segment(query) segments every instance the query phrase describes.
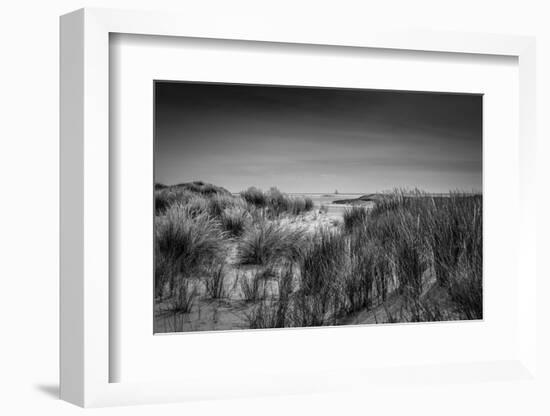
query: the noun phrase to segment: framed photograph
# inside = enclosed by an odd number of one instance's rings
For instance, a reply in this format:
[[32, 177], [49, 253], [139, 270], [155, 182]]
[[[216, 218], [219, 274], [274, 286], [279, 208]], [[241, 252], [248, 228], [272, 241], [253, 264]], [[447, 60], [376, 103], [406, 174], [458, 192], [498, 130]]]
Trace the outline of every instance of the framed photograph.
[[154, 333], [248, 329], [297, 328], [325, 326], [483, 319], [482, 95], [447, 93], [184, 82], [154, 81], [154, 167], [155, 227]]
[[85, 9], [61, 17], [61, 398], [84, 407], [274, 394], [320, 392], [369, 386], [372, 390], [383, 379], [408, 384], [448, 380], [470, 382], [532, 379], [535, 374], [536, 321], [533, 217], [526, 215], [533, 207], [535, 83], [534, 39], [516, 36], [442, 33], [337, 32], [314, 24], [306, 35], [299, 27], [277, 27], [249, 21], [229, 22], [196, 23], [191, 17], [156, 13]]

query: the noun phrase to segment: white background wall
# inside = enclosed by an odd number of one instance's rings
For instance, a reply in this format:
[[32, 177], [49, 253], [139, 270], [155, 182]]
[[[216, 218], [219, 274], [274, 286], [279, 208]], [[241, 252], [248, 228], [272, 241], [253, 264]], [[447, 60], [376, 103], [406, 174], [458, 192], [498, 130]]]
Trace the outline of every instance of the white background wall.
[[[149, 0], [73, 1], [65, 0], [3, 1], [0, 13], [1, 48], [0, 79], [0, 177], [2, 193], [0, 207], [0, 309], [1, 328], [0, 355], [0, 414], [74, 414], [82, 410], [56, 399], [58, 382], [58, 63], [58, 16], [83, 6], [143, 9], [178, 10], [206, 18], [212, 13], [222, 13], [229, 19], [235, 13], [261, 15], [284, 24], [285, 19], [302, 19], [306, 31], [308, 19], [324, 19], [328, 24], [363, 25], [374, 24], [401, 27], [428, 27], [433, 29], [535, 35], [538, 39], [538, 84], [539, 176], [548, 175], [550, 94], [550, 14], [545, 1], [466, 0], [454, 1], [405, 0], [321, 1], [187, 1]], [[156, 411], [171, 414], [315, 414], [443, 414], [447, 415], [502, 414], [550, 414], [544, 392], [525, 384], [521, 386], [497, 383], [483, 386], [458, 385], [437, 385], [395, 393], [390, 385], [384, 394], [373, 397], [367, 391], [360, 397], [339, 393], [333, 395], [272, 398], [94, 410], [100, 414], [149, 414]], [[547, 180], [537, 183], [540, 190], [539, 267], [550, 277], [544, 259], [549, 253], [547, 208], [549, 187]], [[541, 366], [548, 376], [549, 327], [549, 307], [543, 302], [538, 306], [545, 321], [541, 326]], [[538, 288], [542, 301], [550, 285], [544, 281]], [[507, 237], [503, 224], [503, 238]]]

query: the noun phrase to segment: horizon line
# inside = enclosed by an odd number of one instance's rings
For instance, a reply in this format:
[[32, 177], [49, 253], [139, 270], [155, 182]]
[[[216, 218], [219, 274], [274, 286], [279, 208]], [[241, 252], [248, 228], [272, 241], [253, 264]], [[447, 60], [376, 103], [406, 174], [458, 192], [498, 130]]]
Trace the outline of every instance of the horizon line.
[[[412, 193], [416, 191], [424, 192], [424, 193], [432, 195], [449, 195], [452, 193], [475, 194], [483, 194], [483, 190], [476, 189], [466, 190], [456, 188], [454, 189], [450, 189], [444, 192], [433, 191], [429, 191], [420, 187], [397, 187], [376, 191], [362, 191], [356, 192], [339, 191], [336, 193], [328, 191], [312, 192], [289, 192], [279, 188], [276, 186], [270, 186], [269, 188], [265, 189], [258, 187], [254, 187], [264, 191], [268, 190], [273, 187], [279, 189], [282, 193], [291, 194], [315, 195], [315, 194], [338, 195], [357, 195], [380, 194], [391, 193], [397, 191], [408, 193]], [[190, 183], [200, 182], [223, 188], [232, 194], [238, 194], [253, 186], [237, 191], [231, 190], [221, 185], [211, 183], [200, 180], [194, 180], [186, 182], [180, 182], [168, 185], [160, 182], [154, 182], [154, 187], [158, 185], [166, 187], [175, 187]]]

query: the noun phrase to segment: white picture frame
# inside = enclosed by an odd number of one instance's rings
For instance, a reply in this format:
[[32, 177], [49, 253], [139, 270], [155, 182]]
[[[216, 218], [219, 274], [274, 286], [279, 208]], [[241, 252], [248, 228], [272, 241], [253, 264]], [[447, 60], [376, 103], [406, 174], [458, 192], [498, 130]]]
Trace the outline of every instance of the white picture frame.
[[[61, 291], [60, 320], [61, 398], [84, 407], [190, 400], [200, 398], [251, 396], [267, 394], [319, 392], [346, 389], [350, 386], [369, 385], [398, 376], [404, 380], [457, 380], [476, 382], [486, 379], [522, 380], [536, 376], [536, 298], [535, 240], [536, 218], [529, 213], [535, 212], [534, 186], [535, 168], [535, 42], [533, 38], [504, 35], [418, 32], [384, 32], [368, 29], [331, 31], [321, 24], [312, 23], [306, 32], [299, 26], [280, 27], [244, 18], [238, 22], [214, 18], [208, 25], [188, 15], [96, 9], [82, 9], [61, 17]], [[109, 37], [111, 33], [288, 43], [342, 47], [375, 48], [467, 54], [502, 55], [518, 58], [519, 69], [519, 125], [520, 147], [518, 151], [520, 198], [519, 234], [517, 243], [518, 269], [523, 272], [517, 295], [517, 319], [519, 326], [517, 353], [506, 360], [477, 362], [465, 364], [443, 363], [439, 366], [419, 364], [415, 369], [342, 369], [325, 371], [327, 378], [311, 373], [265, 375], [261, 379], [235, 381], [222, 375], [217, 380], [197, 378], [174, 382], [110, 383], [110, 363], [117, 359], [110, 349], [110, 309], [109, 209], [110, 168], [109, 144]]]

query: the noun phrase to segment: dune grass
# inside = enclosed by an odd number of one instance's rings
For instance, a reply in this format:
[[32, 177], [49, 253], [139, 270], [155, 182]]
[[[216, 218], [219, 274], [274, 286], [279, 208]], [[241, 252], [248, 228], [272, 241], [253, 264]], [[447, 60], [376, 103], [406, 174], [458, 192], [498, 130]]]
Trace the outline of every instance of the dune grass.
[[180, 183], [182, 184], [173, 185], [172, 188], [176, 188], [183, 189], [187, 190], [195, 194], [199, 194], [207, 196], [216, 195], [230, 195], [230, 192], [225, 188], [201, 181], [192, 181], [194, 182]]
[[314, 206], [313, 200], [309, 197], [295, 196], [290, 196], [282, 192], [277, 187], [272, 187], [266, 192], [254, 187], [251, 187], [246, 190], [241, 192], [240, 195], [248, 204], [258, 209], [261, 209], [264, 217], [275, 219], [284, 214], [299, 215], [312, 210]]
[[154, 189], [155, 211], [156, 215], [160, 215], [164, 211], [169, 208], [172, 204], [177, 203], [187, 204], [190, 200], [195, 198], [204, 199], [208, 199], [216, 197], [231, 197], [231, 194], [226, 189], [200, 181], [193, 182], [185, 183], [169, 186], [162, 184], [156, 183]]
[[[225, 285], [228, 272], [237, 269], [236, 283], [247, 306], [243, 320], [252, 328], [335, 325], [345, 322], [353, 314], [382, 308], [387, 321], [424, 321], [448, 319], [479, 319], [483, 317], [482, 299], [482, 199], [480, 195], [453, 193], [448, 196], [433, 197], [417, 190], [410, 191], [398, 190], [378, 196], [370, 209], [357, 205], [346, 209], [341, 222], [327, 228], [319, 227], [308, 231], [291, 218], [312, 210], [313, 202], [310, 198], [288, 195], [273, 187], [266, 192], [252, 187], [235, 196], [219, 187], [199, 182], [176, 186], [155, 186], [155, 294], [157, 298], [168, 297], [174, 311], [188, 314], [199, 300], [197, 286], [189, 283], [198, 279], [204, 284], [204, 298], [219, 299], [227, 296]], [[389, 308], [386, 303], [400, 298], [398, 307]], [[240, 265], [247, 265], [244, 272], [239, 271]]]
[[[480, 196], [454, 193], [447, 197], [432, 197], [417, 191], [408, 192], [396, 191], [381, 198], [370, 212], [361, 207], [352, 207], [345, 212], [342, 232], [332, 232], [320, 231], [313, 237], [310, 249], [306, 251], [300, 264], [301, 287], [295, 296], [295, 317], [301, 326], [334, 324], [338, 318], [360, 310], [369, 310], [375, 305], [385, 301], [390, 293], [397, 293], [405, 300], [399, 317], [401, 321], [414, 321], [437, 320], [454, 315], [464, 319], [482, 319], [482, 230], [481, 225], [482, 201]], [[441, 310], [440, 305], [427, 297], [428, 280], [434, 274], [437, 283], [445, 292], [452, 305], [452, 311]]]
[[252, 217], [246, 209], [238, 207], [232, 207], [230, 208], [226, 208], [222, 213], [220, 217], [220, 221], [223, 229], [233, 237], [238, 237], [242, 235], [247, 227], [252, 223]]
[[306, 240], [306, 234], [304, 230], [283, 225], [277, 222], [264, 220], [256, 223], [245, 230], [240, 239], [237, 249], [237, 257], [240, 264], [247, 264], [266, 265], [286, 260], [295, 261], [301, 257]]
[[205, 281], [205, 288], [207, 296], [212, 299], [221, 299], [225, 297], [226, 293], [225, 283], [226, 273], [226, 264], [222, 261], [218, 261], [212, 263], [207, 270], [207, 275]]
[[265, 207], [267, 203], [267, 199], [263, 191], [257, 188], [253, 187], [249, 187], [248, 189], [241, 192], [240, 195], [248, 204], [261, 208]]
[[455, 192], [443, 197], [432, 197], [416, 190], [411, 192], [395, 191], [380, 199], [369, 214], [370, 236], [384, 249], [391, 251], [397, 277], [399, 290], [405, 290], [417, 300], [424, 291], [424, 275], [432, 269], [437, 282], [444, 289], [455, 306], [455, 312], [465, 319], [482, 319], [482, 196]]
[[[346, 313], [355, 312], [365, 308], [371, 308], [373, 300], [374, 281], [376, 277], [375, 272], [376, 261], [378, 260], [375, 246], [367, 237], [365, 227], [358, 227], [350, 237], [349, 244], [349, 266], [343, 279], [343, 292], [346, 299], [345, 310]], [[379, 277], [384, 278], [384, 276]]]
[[[244, 316], [249, 329], [259, 329], [278, 328], [289, 327], [285, 324], [284, 315], [278, 314], [277, 302], [274, 300], [263, 300], [252, 307], [251, 310], [246, 312]], [[283, 321], [279, 319], [283, 316]]]
[[266, 296], [266, 277], [271, 273], [271, 269], [258, 269], [250, 275], [243, 273], [238, 277], [242, 296], [243, 300], [247, 302], [255, 302], [262, 299]]
[[343, 225], [346, 232], [352, 232], [355, 228], [360, 226], [367, 221], [368, 214], [366, 209], [362, 206], [354, 205], [344, 211], [343, 216]]
[[168, 282], [172, 292], [176, 287], [176, 279], [186, 279], [196, 273], [216, 259], [225, 259], [225, 247], [224, 234], [220, 228], [219, 223], [204, 213], [196, 216], [191, 214], [187, 206], [180, 203], [172, 205], [165, 211], [165, 215], [155, 219], [156, 267], [160, 270], [170, 275], [160, 274], [155, 284], [161, 286]]
[[186, 314], [191, 312], [198, 298], [199, 294], [196, 284], [193, 283], [186, 280], [178, 282], [177, 287], [175, 291], [175, 296], [172, 297], [168, 307], [169, 311], [175, 314]]
[[277, 282], [277, 295], [272, 294], [267, 299], [265, 289], [262, 297], [256, 297], [257, 302], [249, 311], [245, 313], [245, 319], [250, 329], [271, 328], [282, 328], [295, 326], [296, 322], [293, 319], [291, 302], [293, 298], [294, 284], [294, 273], [292, 264], [287, 263], [276, 276]]
[[304, 253], [299, 262], [299, 266], [301, 279], [299, 288], [296, 294], [294, 304], [294, 319], [298, 326], [314, 326], [334, 324], [337, 313], [341, 307], [341, 282], [345, 273], [347, 260], [346, 255], [346, 241], [340, 231], [335, 232], [322, 228], [313, 235], [311, 244]]
[[161, 214], [173, 204], [177, 202], [185, 204], [196, 195], [188, 190], [175, 188], [173, 189], [165, 186], [156, 190], [154, 195], [155, 203], [155, 211], [157, 215]]

